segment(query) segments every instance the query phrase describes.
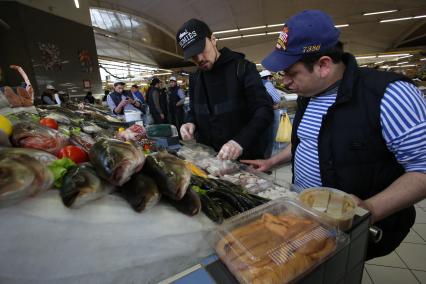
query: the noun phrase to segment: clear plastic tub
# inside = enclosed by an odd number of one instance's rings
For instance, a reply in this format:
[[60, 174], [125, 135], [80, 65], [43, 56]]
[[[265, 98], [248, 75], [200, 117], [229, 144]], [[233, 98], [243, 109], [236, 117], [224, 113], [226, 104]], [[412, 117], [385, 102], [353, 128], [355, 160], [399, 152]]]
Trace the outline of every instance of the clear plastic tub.
[[242, 283], [257, 283], [280, 284], [299, 279], [311, 271], [334, 253], [339, 248], [345, 245], [348, 240], [347, 236], [336, 229], [325, 224], [319, 216], [296, 202], [285, 198], [275, 200], [231, 218], [224, 222], [216, 231], [215, 248], [218, 255], [237, 279]]
[[299, 200], [305, 205], [313, 209], [327, 222], [332, 226], [336, 226], [341, 230], [345, 231], [351, 228], [356, 207], [356, 202], [351, 196], [342, 191], [336, 189], [325, 187], [316, 187], [304, 190], [299, 196]]

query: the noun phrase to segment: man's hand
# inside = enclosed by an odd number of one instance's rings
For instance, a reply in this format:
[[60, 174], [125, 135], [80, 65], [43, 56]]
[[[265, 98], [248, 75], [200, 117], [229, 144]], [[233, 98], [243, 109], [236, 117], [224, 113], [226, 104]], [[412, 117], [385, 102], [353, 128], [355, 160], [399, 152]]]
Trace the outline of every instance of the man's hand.
[[371, 222], [372, 224], [376, 222], [375, 214], [374, 209], [371, 204], [370, 204], [368, 200], [362, 200], [356, 196], [351, 194], [350, 195], [355, 201], [357, 206], [367, 210], [371, 213]]
[[240, 160], [241, 163], [244, 163], [249, 165], [255, 169], [259, 171], [263, 171], [263, 172], [267, 171], [272, 167], [272, 163], [268, 160]]
[[160, 117], [163, 121], [165, 117], [164, 114], [160, 114]]
[[236, 160], [242, 154], [243, 150], [243, 149], [238, 143], [233, 140], [231, 140], [222, 146], [222, 147], [217, 157], [220, 159], [225, 160]]
[[118, 107], [125, 107], [128, 103], [129, 105], [129, 100], [124, 99], [119, 103]]
[[181, 136], [184, 141], [194, 139], [195, 124], [191, 123], [186, 123], [181, 126], [180, 131]]

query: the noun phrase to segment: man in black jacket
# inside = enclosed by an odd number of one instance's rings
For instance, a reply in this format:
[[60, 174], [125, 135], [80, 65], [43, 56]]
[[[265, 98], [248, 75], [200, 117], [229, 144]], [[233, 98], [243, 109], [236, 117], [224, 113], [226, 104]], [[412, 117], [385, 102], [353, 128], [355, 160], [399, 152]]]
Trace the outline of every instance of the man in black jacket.
[[150, 85], [151, 85], [148, 91], [147, 96], [147, 102], [152, 116], [154, 121], [154, 124], [161, 124], [165, 123], [165, 118], [164, 103], [162, 103], [162, 94], [160, 88], [161, 83], [159, 79], [157, 78], [153, 78]]
[[235, 160], [241, 156], [245, 158], [263, 158], [266, 146], [266, 130], [273, 119], [272, 102], [264, 87], [254, 64], [244, 59], [244, 55], [225, 48], [217, 49], [217, 41], [210, 29], [203, 21], [192, 19], [183, 24], [176, 36], [177, 41], [184, 51], [185, 60], [191, 59], [200, 69], [190, 77], [189, 91], [190, 101], [190, 110], [187, 123], [180, 128], [181, 135], [184, 140], [196, 138], [197, 142], [211, 146], [219, 152], [218, 157], [222, 159], [228, 159]]
[[372, 222], [383, 231], [383, 238], [377, 243], [370, 242], [367, 252], [367, 259], [382, 256], [391, 252], [399, 245], [409, 232], [415, 220], [415, 211], [412, 205], [426, 197], [426, 103], [421, 93], [406, 77], [393, 73], [366, 68], [359, 68], [353, 55], [344, 52], [339, 41], [339, 32], [329, 16], [319, 10], [307, 10], [288, 19], [276, 43], [276, 49], [261, 62], [268, 70], [277, 71], [284, 70], [284, 84], [298, 95], [298, 109], [294, 118], [291, 145], [276, 155], [267, 160], [241, 161], [252, 165], [263, 171], [283, 162], [293, 161], [293, 183], [302, 190], [311, 187], [325, 186], [339, 189], [353, 195], [360, 206], [369, 210], [372, 215]]

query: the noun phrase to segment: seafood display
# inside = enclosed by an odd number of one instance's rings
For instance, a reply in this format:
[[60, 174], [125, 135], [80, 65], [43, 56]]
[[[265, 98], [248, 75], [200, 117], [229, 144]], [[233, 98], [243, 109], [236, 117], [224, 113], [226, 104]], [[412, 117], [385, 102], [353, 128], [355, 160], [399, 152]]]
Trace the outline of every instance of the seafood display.
[[130, 181], [126, 183], [121, 187], [120, 186], [119, 192], [123, 198], [127, 201], [136, 212], [141, 212], [145, 210], [149, 209], [156, 205], [161, 199], [161, 194], [155, 181], [150, 177], [142, 173], [138, 173], [133, 176]]
[[11, 139], [13, 145], [18, 147], [38, 149], [54, 154], [57, 154], [59, 150], [68, 144], [68, 138], [63, 135], [57, 131], [53, 129], [34, 122], [25, 121], [14, 125], [14, 130]]
[[190, 188], [186, 191], [186, 192], [182, 199], [178, 200], [174, 200], [170, 199], [169, 202], [170, 203], [177, 209], [181, 212], [187, 215], [192, 216], [193, 216], [199, 213], [201, 209], [201, 202], [200, 198], [196, 192]]
[[145, 157], [142, 151], [131, 144], [123, 142], [119, 140], [111, 139], [103, 139], [94, 144], [89, 153], [90, 160], [101, 177], [107, 180], [114, 185], [120, 186], [129, 181], [133, 174], [140, 171], [145, 161]]
[[83, 132], [81, 132], [71, 131], [69, 141], [70, 144], [81, 147], [84, 150], [88, 153], [90, 152], [90, 150], [95, 143], [95, 140], [90, 135]]
[[52, 186], [53, 180], [52, 174], [44, 164], [35, 158], [33, 158], [29, 152], [17, 151], [12, 148], [0, 148], [0, 208], [3, 207], [12, 205], [28, 197], [33, 196], [40, 192], [47, 190]]
[[185, 162], [177, 158], [177, 157], [166, 152], [158, 152], [158, 153], [151, 155], [146, 158], [146, 164], [143, 169], [143, 172], [154, 178], [157, 182], [161, 193], [173, 200], [181, 200], [184, 196], [190, 183], [191, 177], [191, 171], [185, 166]]
[[99, 178], [93, 168], [87, 164], [73, 167], [66, 174], [63, 178], [62, 185], [60, 189], [60, 195], [65, 206], [70, 207], [79, 207], [89, 202], [100, 198], [112, 192], [114, 188], [111, 184], [106, 183]]

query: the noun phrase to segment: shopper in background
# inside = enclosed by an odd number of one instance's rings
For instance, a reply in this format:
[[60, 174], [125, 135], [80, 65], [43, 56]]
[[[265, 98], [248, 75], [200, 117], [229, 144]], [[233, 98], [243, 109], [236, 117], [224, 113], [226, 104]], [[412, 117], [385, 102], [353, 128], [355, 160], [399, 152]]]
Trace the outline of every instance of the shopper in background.
[[131, 92], [134, 97], [135, 98], [139, 100], [142, 104], [145, 103], [145, 100], [142, 94], [139, 90], [139, 89], [138, 85], [135, 84], [131, 86]]
[[247, 158], [260, 158], [265, 156], [267, 128], [273, 120], [272, 103], [262, 83], [254, 64], [244, 59], [244, 55], [225, 48], [218, 50], [217, 45], [217, 40], [205, 23], [196, 19], [192, 19], [183, 24], [176, 36], [176, 40], [183, 50], [185, 60], [192, 59], [199, 69], [196, 73], [190, 76], [190, 107], [188, 122], [181, 127], [180, 132], [184, 140], [196, 138], [197, 142], [211, 146], [219, 152], [218, 157], [222, 159], [228, 159], [235, 160], [241, 156]]
[[151, 86], [148, 91], [147, 94], [147, 101], [152, 119], [153, 117], [154, 124], [161, 124], [165, 123], [165, 113], [160, 103], [160, 97], [161, 93], [160, 86], [161, 81], [157, 78], [153, 78], [151, 82]]
[[264, 70], [259, 73], [262, 79], [262, 81], [268, 93], [271, 97], [273, 103], [274, 117], [273, 123], [270, 128], [270, 132], [268, 144], [265, 155], [266, 158], [269, 158], [274, 151], [273, 150], [277, 149], [277, 142], [275, 142], [280, 119], [280, 107], [281, 97], [279, 93], [272, 83], [272, 76], [271, 72], [267, 70]]
[[293, 166], [293, 182], [302, 189], [310, 187], [325, 186], [339, 189], [356, 196], [360, 206], [369, 210], [372, 215], [372, 223], [383, 230], [383, 237], [377, 244], [370, 243], [367, 252], [368, 259], [388, 254], [394, 250], [408, 234], [415, 220], [415, 212], [413, 204], [426, 197], [426, 102], [421, 93], [408, 78], [398, 74], [359, 67], [353, 55], [343, 52], [339, 39], [339, 32], [328, 15], [318, 10], [307, 10], [288, 19], [278, 39], [275, 50], [261, 64], [272, 71], [284, 70], [284, 84], [298, 95], [298, 109], [293, 122], [292, 144], [275, 156], [267, 160], [244, 161], [263, 171], [267, 170], [275, 165], [292, 160]]
[[121, 81], [114, 82], [114, 91], [110, 93], [107, 97], [107, 103], [110, 109], [114, 114], [119, 115], [124, 115], [124, 110], [140, 111], [141, 102], [134, 98], [131, 92], [124, 92], [125, 83]]
[[93, 104], [95, 103], [95, 98], [93, 96], [91, 91], [88, 91], [84, 99], [85, 104], [86, 103]]
[[183, 123], [184, 117], [184, 111], [183, 107], [185, 99], [185, 94], [183, 90], [177, 85], [177, 78], [173, 76], [169, 78], [168, 99], [169, 122], [177, 127], [178, 131]]
[[55, 98], [56, 90], [53, 86], [49, 84], [49, 85], [46, 86], [46, 90], [42, 93], [41, 100], [42, 100], [42, 104], [47, 105], [53, 105], [57, 104], [56, 97]]

